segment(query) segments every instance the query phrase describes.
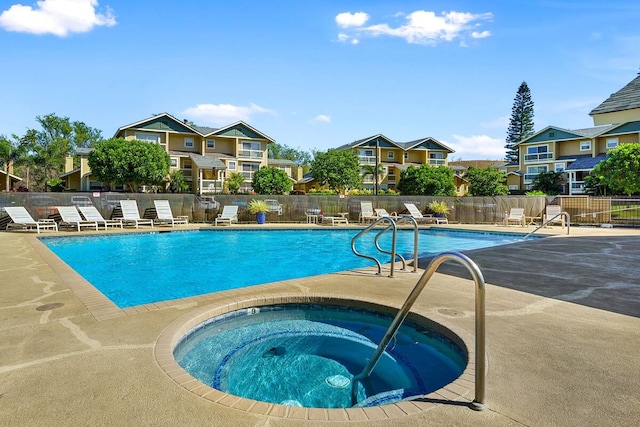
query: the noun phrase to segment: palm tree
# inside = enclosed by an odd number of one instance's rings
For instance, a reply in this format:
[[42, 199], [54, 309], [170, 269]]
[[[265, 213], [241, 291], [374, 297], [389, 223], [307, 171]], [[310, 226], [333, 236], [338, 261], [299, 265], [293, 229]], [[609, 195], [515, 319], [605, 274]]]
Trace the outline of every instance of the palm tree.
[[370, 175], [374, 175], [374, 194], [376, 195], [378, 194], [378, 190], [380, 179], [379, 177], [384, 174], [384, 166], [380, 163], [378, 163], [377, 168], [373, 165], [365, 165], [361, 168], [363, 176]]
[[0, 163], [4, 163], [4, 170], [6, 174], [5, 191], [11, 191], [10, 173], [16, 165], [25, 161], [28, 150], [26, 143], [20, 140], [16, 135], [12, 135], [12, 141], [3, 135], [0, 135]]

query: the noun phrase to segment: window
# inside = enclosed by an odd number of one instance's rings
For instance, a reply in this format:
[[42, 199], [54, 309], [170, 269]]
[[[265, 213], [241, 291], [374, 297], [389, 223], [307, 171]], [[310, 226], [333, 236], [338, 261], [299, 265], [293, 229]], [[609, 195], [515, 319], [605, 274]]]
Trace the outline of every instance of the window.
[[359, 155], [362, 156], [366, 157], [370, 157], [374, 156], [373, 150], [359, 150]]
[[206, 147], [209, 149], [215, 149], [215, 140], [209, 139], [207, 139], [206, 142]]
[[584, 141], [580, 142], [580, 151], [587, 151], [591, 150], [591, 141]]
[[243, 150], [259, 150], [261, 149], [261, 145], [260, 143], [252, 142], [242, 142], [242, 146]]
[[511, 190], [519, 190], [519, 185], [515, 184], [510, 184], [509, 186], [508, 184], [508, 189]]
[[228, 161], [227, 164], [228, 169], [231, 170], [236, 170], [236, 162], [234, 161]]
[[394, 159], [395, 157], [394, 152], [390, 151], [387, 154], [387, 158], [390, 159]]
[[541, 146], [527, 147], [527, 154], [533, 154], [546, 153], [548, 150], [548, 146], [544, 145], [546, 146]]
[[155, 134], [148, 133], [144, 133], [136, 132], [135, 135], [135, 139], [138, 140], [150, 142], [159, 143], [160, 141], [159, 135]]
[[563, 172], [565, 168], [566, 164], [564, 163], [556, 163], [554, 166], [554, 171], [557, 172]]
[[530, 183], [535, 177], [541, 173], [545, 173], [548, 172], [548, 166], [544, 165], [542, 166], [529, 166], [527, 167], [527, 171], [524, 178], [525, 183]]
[[553, 157], [553, 153], [548, 151], [548, 145], [542, 145], [540, 146], [528, 146], [527, 151], [525, 155], [525, 161], [538, 161], [550, 159]]
[[176, 157], [171, 157], [170, 160], [170, 167], [175, 168], [179, 167], [178, 166], [178, 158]]
[[607, 138], [606, 141], [606, 149], [612, 149], [618, 146], [618, 138]]
[[429, 156], [430, 159], [444, 159], [444, 154], [442, 153], [430, 153]]
[[194, 139], [190, 137], [185, 137], [184, 140], [184, 147], [187, 148], [193, 148], [194, 146]]

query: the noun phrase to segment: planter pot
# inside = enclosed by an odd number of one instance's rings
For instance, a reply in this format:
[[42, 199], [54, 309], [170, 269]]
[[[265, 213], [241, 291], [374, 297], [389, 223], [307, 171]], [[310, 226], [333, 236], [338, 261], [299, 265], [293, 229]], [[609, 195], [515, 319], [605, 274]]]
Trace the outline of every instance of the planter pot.
[[444, 218], [446, 215], [443, 213], [435, 213], [434, 215], [435, 217]]
[[256, 220], [258, 224], [264, 224], [266, 221], [266, 212], [258, 212], [256, 215]]

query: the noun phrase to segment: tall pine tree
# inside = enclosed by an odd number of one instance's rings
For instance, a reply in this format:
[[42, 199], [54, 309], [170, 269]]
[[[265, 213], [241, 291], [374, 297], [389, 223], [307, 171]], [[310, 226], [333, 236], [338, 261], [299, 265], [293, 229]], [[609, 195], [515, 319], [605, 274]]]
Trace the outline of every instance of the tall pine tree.
[[534, 104], [531, 98], [530, 90], [526, 82], [523, 81], [519, 87], [513, 104], [511, 117], [507, 133], [505, 148], [507, 150], [505, 160], [510, 163], [519, 163], [517, 143], [534, 134], [534, 124], [533, 120], [534, 114]]

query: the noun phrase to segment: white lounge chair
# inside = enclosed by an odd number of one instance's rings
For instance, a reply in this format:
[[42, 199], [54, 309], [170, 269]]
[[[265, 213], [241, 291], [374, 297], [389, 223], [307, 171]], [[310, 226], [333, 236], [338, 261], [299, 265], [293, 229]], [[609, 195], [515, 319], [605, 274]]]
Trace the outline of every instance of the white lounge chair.
[[215, 218], [214, 224], [217, 226], [219, 223], [224, 224], [226, 223], [230, 226], [233, 222], [238, 223], [238, 218], [237, 214], [238, 210], [238, 205], [225, 205], [223, 209], [222, 213], [218, 214], [218, 218]]
[[[543, 217], [543, 224], [552, 225], [554, 224], [561, 223], [561, 226], [564, 230], [565, 224], [565, 215], [560, 215], [562, 212], [562, 207], [558, 205], [547, 205]], [[547, 224], [547, 220], [549, 223]]]
[[396, 212], [392, 212], [391, 214], [383, 208], [376, 208], [374, 210], [377, 218], [388, 217], [393, 218], [397, 218], [397, 216], [398, 216]]
[[423, 215], [420, 211], [415, 205], [414, 203], [404, 203], [405, 208], [409, 211], [410, 216], [418, 223], [423, 222], [435, 223], [437, 224], [444, 223], [448, 223], [447, 217], [436, 217], [431, 214]]
[[57, 206], [56, 208], [62, 219], [59, 225], [61, 227], [66, 226], [70, 226], [76, 228], [79, 232], [82, 227], [86, 227], [93, 228], [98, 232], [98, 223], [94, 221], [83, 219], [78, 211], [75, 206]]
[[171, 225], [173, 228], [176, 224], [181, 225], [188, 225], [188, 216], [180, 216], [174, 217], [168, 200], [154, 200], [155, 210], [156, 208], [157, 219], [154, 221], [155, 225]]
[[361, 210], [359, 216], [359, 222], [363, 222], [372, 221], [376, 219], [377, 219], [377, 217], [373, 209], [372, 202], [360, 201], [361, 206]]
[[58, 227], [55, 221], [51, 219], [34, 220], [27, 210], [23, 207], [20, 206], [16, 207], [4, 207], [5, 210], [10, 217], [12, 222], [6, 225], [6, 230], [16, 229], [25, 230], [31, 230], [35, 229], [39, 234], [41, 230], [46, 230], [50, 229], [58, 232]]
[[90, 221], [95, 221], [98, 225], [102, 224], [106, 230], [108, 226], [118, 227], [123, 228], [122, 218], [106, 220], [94, 206], [79, 206], [78, 208], [85, 220]]
[[120, 200], [120, 204], [122, 212], [123, 218], [123, 225], [135, 225], [136, 228], [139, 228], [139, 225], [149, 225], [153, 228], [154, 223], [152, 219], [142, 219], [139, 214], [138, 206], [136, 200]]
[[508, 226], [509, 224], [514, 222], [522, 227], [525, 227], [526, 221], [524, 210], [524, 208], [511, 208], [509, 213], [507, 217], [505, 218], [504, 223]]

